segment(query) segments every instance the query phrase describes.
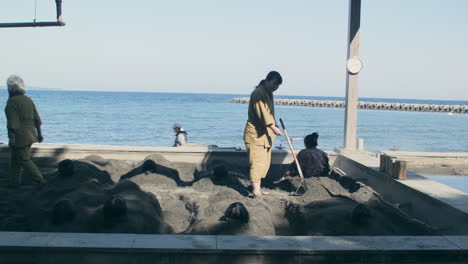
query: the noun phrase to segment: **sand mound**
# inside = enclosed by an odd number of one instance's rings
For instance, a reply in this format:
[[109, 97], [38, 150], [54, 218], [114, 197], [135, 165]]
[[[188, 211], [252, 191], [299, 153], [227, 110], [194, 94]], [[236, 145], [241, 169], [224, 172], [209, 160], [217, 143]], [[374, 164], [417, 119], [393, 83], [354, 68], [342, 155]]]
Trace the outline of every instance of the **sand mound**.
[[[189, 163], [172, 163], [158, 155], [152, 155], [139, 162], [105, 160], [98, 156], [90, 156], [80, 160], [61, 162], [58, 170], [46, 176], [48, 183], [44, 186], [31, 185], [7, 190], [8, 210], [0, 210], [0, 214], [11, 214], [5, 219], [0, 220], [0, 229], [5, 230], [66, 232], [164, 233], [258, 235], [428, 235], [437, 233], [434, 229], [414, 219], [385, 201], [372, 189], [347, 177], [333, 176], [306, 179], [308, 189], [302, 196], [289, 196], [290, 192], [296, 190], [300, 179], [292, 178], [274, 185], [272, 177], [265, 180], [264, 185], [271, 189], [271, 194], [261, 199], [253, 199], [249, 190], [250, 184], [245, 174], [248, 170], [247, 165], [232, 164], [223, 160], [207, 161], [203, 168]], [[72, 176], [67, 172], [71, 165], [74, 170]], [[273, 166], [272, 170], [281, 169]]]
[[[74, 169], [73, 175], [62, 175], [57, 171], [46, 177], [48, 184], [41, 186], [30, 186], [26, 188], [21, 187], [11, 191], [16, 209], [21, 208], [23, 224], [10, 229], [21, 231], [66, 232], [97, 232], [120, 233], [173, 233], [172, 229], [163, 221], [161, 206], [153, 194], [142, 191], [138, 185], [128, 180], [121, 181], [117, 184], [113, 182], [108, 172], [102, 171], [86, 162], [80, 161], [73, 161]], [[123, 201], [124, 210], [112, 207], [105, 213], [106, 205], [114, 196]]]

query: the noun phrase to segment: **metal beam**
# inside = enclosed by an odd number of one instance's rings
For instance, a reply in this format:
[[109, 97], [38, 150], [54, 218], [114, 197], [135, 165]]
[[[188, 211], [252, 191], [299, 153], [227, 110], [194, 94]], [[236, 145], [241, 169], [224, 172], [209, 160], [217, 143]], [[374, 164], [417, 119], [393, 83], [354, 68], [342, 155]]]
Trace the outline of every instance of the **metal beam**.
[[56, 13], [57, 21], [49, 22], [35, 22], [35, 18], [33, 22], [23, 22], [15, 23], [17, 22], [11, 23], [0, 23], [0, 28], [24, 27], [46, 27], [61, 26], [65, 26], [65, 24], [62, 19], [62, 0], [55, 0], [56, 4]]
[[10, 23], [0, 23], [0, 28], [4, 28], [21, 27], [46, 27], [61, 26], [65, 26], [65, 23], [63, 22], [56, 21], [52, 22], [30, 22]]
[[[349, 150], [356, 150], [357, 132], [357, 117], [358, 95], [358, 74], [351, 74], [347, 68], [346, 75], [346, 98], [345, 117], [344, 140], [344, 149]], [[349, 0], [349, 13], [348, 32], [347, 55], [348, 60], [354, 57], [359, 57], [360, 33], [361, 0]]]

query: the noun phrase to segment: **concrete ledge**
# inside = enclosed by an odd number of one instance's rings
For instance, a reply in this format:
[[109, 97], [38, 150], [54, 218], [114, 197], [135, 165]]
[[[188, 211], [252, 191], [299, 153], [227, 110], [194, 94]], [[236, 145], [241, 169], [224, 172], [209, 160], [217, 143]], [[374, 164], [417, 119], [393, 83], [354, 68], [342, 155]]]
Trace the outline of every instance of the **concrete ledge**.
[[[246, 151], [242, 149], [230, 148], [206, 147], [146, 147], [124, 146], [94, 145], [70, 144], [34, 144], [31, 151], [33, 158], [47, 158], [58, 161], [65, 159], [81, 159], [90, 155], [98, 155], [105, 159], [127, 160], [134, 161], [141, 161], [149, 155], [154, 154], [160, 154], [168, 160], [172, 162], [185, 162], [197, 164], [202, 164], [209, 159], [226, 159], [248, 165], [248, 161]], [[272, 164], [285, 164], [293, 162], [292, 156], [288, 150], [280, 150], [274, 149], [272, 152]], [[0, 163], [7, 164], [10, 157], [8, 146], [4, 144], [0, 146]], [[328, 151], [331, 164], [336, 156], [336, 152]]]
[[421, 152], [399, 151], [384, 151], [386, 152], [381, 152], [390, 156], [401, 157], [412, 157], [419, 158], [423, 157], [432, 158], [456, 158], [467, 159], [468, 157], [468, 153], [466, 152]]
[[406, 161], [409, 169], [421, 167], [422, 168], [454, 167], [463, 168], [468, 169], [468, 152], [417, 152], [395, 151], [386, 151], [381, 153], [395, 159], [402, 160]]
[[331, 259], [337, 263], [405, 263], [401, 260], [409, 260], [413, 263], [424, 260], [430, 263], [443, 263], [449, 261], [456, 263], [466, 263], [468, 259], [468, 236], [406, 236], [398, 237], [386, 236], [344, 237], [314, 236], [294, 237], [224, 236], [174, 235], [103, 234], [65, 233], [48, 233], [0, 232], [0, 263], [30, 262], [35, 263], [55, 263], [59, 260], [68, 263], [79, 263], [86, 259], [90, 263], [109, 263], [117, 260], [117, 263], [160, 263], [156, 259], [165, 259], [172, 263], [180, 263], [189, 259], [191, 263], [201, 263], [207, 260], [209, 264], [221, 260], [227, 263], [241, 263], [246, 260], [250, 263], [281, 263], [288, 262], [301, 263], [313, 260], [319, 263], [328, 263]]
[[413, 217], [438, 228], [451, 235], [462, 234], [468, 234], [468, 199], [467, 194], [459, 191], [416, 174], [408, 173], [408, 179], [400, 181], [394, 179], [385, 174], [379, 172], [379, 160], [364, 154], [350, 154], [338, 156], [333, 165], [345, 171], [350, 177], [360, 181], [371, 187], [377, 192], [386, 200], [396, 205]]

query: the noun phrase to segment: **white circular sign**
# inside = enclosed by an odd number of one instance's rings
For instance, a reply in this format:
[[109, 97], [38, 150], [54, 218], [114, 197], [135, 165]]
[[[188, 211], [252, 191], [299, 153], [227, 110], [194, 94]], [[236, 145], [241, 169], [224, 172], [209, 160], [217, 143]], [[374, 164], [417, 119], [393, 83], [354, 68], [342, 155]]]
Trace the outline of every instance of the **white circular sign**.
[[352, 74], [356, 74], [358, 73], [362, 70], [363, 64], [360, 58], [358, 57], [352, 57], [350, 58], [349, 58], [346, 64], [347, 70]]

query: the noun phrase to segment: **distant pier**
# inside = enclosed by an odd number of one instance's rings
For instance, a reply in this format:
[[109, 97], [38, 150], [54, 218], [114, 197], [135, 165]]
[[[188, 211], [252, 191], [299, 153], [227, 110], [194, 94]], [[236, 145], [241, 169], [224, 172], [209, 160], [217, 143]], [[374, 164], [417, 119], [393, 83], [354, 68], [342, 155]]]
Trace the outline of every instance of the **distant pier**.
[[[434, 112], [453, 113], [468, 114], [468, 105], [450, 105], [428, 104], [393, 103], [379, 102], [372, 102], [360, 101], [358, 104], [358, 109], [377, 110], [403, 111], [420, 112]], [[319, 100], [297, 99], [274, 99], [274, 105], [291, 106], [314, 107], [341, 108], [345, 108], [345, 101], [329, 100]], [[233, 98], [230, 103], [249, 104], [249, 98]]]

